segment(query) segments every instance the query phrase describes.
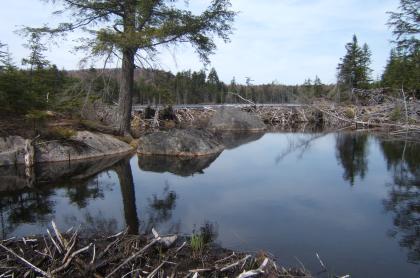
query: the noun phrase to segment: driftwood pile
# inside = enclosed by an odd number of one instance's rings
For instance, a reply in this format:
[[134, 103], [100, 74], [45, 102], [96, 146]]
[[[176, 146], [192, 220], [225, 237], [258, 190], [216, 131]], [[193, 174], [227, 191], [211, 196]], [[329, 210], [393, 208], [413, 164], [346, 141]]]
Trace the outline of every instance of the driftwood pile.
[[0, 241], [0, 277], [150, 277], [238, 277], [242, 278], [251, 277], [311, 277], [305, 270], [293, 269], [287, 269], [277, 266], [274, 260], [264, 253], [253, 255], [237, 253], [216, 247], [210, 247], [195, 251], [187, 238], [179, 238], [175, 235], [167, 236], [160, 236], [154, 229], [151, 237], [128, 235], [126, 231], [108, 237], [86, 238], [79, 236], [79, 231], [70, 230], [62, 234], [53, 222], [51, 231], [47, 229], [47, 235], [35, 237], [24, 237], [20, 239], [12, 239]]

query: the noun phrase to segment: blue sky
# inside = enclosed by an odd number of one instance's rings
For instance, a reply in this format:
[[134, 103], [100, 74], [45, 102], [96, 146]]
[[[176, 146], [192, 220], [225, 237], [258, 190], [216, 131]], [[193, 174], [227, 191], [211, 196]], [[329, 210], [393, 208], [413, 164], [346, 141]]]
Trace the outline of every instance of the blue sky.
[[[237, 82], [244, 83], [246, 77], [252, 77], [254, 84], [276, 82], [284, 84], [294, 84], [301, 83], [307, 78], [313, 79], [317, 74], [324, 83], [334, 83], [337, 63], [345, 53], [344, 45], [350, 40], [353, 34], [357, 35], [361, 43], [367, 42], [372, 51], [373, 78], [379, 76], [382, 72], [392, 46], [391, 41], [391, 32], [385, 24], [388, 18], [387, 11], [396, 11], [399, 0], [232, 0], [233, 9], [239, 12], [234, 25], [235, 30], [230, 44], [218, 43], [218, 49], [215, 55], [211, 56], [211, 66], [215, 67], [223, 81], [228, 82], [235, 76]], [[45, 23], [53, 24], [60, 22], [60, 18], [50, 14], [56, 9], [50, 4], [46, 4], [39, 0], [7, 1], [0, 11], [0, 41], [8, 44], [16, 63], [29, 53], [22, 45], [25, 41], [14, 32], [22, 26], [39, 26]], [[187, 46], [180, 46], [174, 49], [162, 49], [157, 67], [174, 72], [191, 68], [197, 70], [203, 67], [193, 50]], [[82, 34], [75, 32], [64, 41], [52, 46], [46, 57], [61, 68], [72, 69], [78, 68], [82, 54], [73, 52], [72, 47], [76, 45], [75, 40]], [[197, 12], [208, 4], [210, 0], [190, 0], [189, 8]]]

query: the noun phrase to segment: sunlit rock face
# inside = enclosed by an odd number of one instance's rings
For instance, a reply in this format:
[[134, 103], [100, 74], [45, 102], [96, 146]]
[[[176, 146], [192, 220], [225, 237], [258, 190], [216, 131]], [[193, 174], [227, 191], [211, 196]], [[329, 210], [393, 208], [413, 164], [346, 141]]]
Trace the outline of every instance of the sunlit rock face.
[[202, 156], [220, 153], [224, 148], [223, 144], [211, 133], [203, 130], [189, 129], [172, 129], [167, 131], [159, 131], [145, 135], [139, 138], [138, 148], [137, 150], [138, 154], [147, 155], [158, 155], [181, 156]]
[[217, 110], [217, 111], [210, 120], [208, 126], [208, 130], [221, 131], [262, 131], [266, 129], [266, 126], [263, 122], [257, 115], [250, 113], [242, 111], [240, 109], [230, 108], [224, 108]]
[[132, 147], [126, 143], [121, 141], [110, 135], [85, 131], [80, 131], [68, 140], [64, 141], [50, 141], [36, 146], [36, 153], [35, 157], [37, 162], [45, 162], [66, 161], [77, 160], [108, 155], [118, 154], [128, 152], [132, 150]]

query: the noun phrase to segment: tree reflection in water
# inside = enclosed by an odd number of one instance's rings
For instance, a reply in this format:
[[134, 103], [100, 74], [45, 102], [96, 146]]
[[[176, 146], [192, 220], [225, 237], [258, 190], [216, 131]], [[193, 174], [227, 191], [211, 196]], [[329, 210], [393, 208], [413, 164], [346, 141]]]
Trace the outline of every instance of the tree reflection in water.
[[386, 210], [394, 213], [394, 221], [393, 219], [394, 229], [388, 234], [399, 238], [399, 244], [408, 250], [408, 261], [412, 263], [420, 263], [420, 155], [420, 143], [382, 141], [380, 144], [388, 166], [388, 170], [392, 170], [393, 176], [393, 183], [389, 184], [390, 189], [388, 199], [384, 200], [384, 205]]
[[[146, 213], [145, 217], [142, 222], [142, 232], [146, 233], [150, 233], [152, 228], [164, 223], [169, 222], [172, 217], [172, 213], [176, 206], [176, 202], [177, 196], [176, 192], [171, 190], [168, 182], [165, 182], [165, 186], [161, 195], [159, 196], [155, 194], [147, 200], [148, 204]], [[179, 223], [171, 223], [171, 224], [167, 232], [174, 232], [174, 233], [179, 231]]]
[[118, 221], [114, 218], [106, 217], [102, 210], [99, 210], [97, 214], [93, 214], [88, 211], [85, 212], [82, 218], [74, 216], [67, 216], [65, 219], [66, 224], [71, 227], [76, 227], [80, 226], [80, 232], [85, 236], [89, 237], [89, 236], [101, 234], [102, 235], [108, 235], [117, 233], [118, 229]]
[[0, 199], [0, 214], [1, 236], [2, 238], [6, 238], [10, 234], [21, 224], [26, 223], [47, 223], [51, 219], [54, 212], [54, 206], [55, 204], [50, 198], [54, 195], [53, 190], [47, 189], [34, 189], [9, 193], [2, 193]]
[[366, 133], [337, 133], [336, 138], [336, 156], [338, 161], [342, 166], [344, 170], [343, 178], [347, 181], [349, 181], [351, 185], [354, 185], [355, 179], [358, 175], [362, 179], [364, 178], [367, 172], [368, 168], [367, 152], [368, 134]]

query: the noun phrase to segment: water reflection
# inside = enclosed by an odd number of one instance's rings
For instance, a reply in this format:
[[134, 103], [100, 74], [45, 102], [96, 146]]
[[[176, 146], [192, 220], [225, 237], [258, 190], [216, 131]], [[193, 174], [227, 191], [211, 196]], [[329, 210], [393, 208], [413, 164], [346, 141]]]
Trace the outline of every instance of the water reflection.
[[228, 149], [233, 149], [245, 144], [255, 141], [261, 138], [265, 133], [263, 132], [222, 132], [224, 133], [219, 133], [215, 135], [222, 141], [222, 142], [224, 146]]
[[122, 197], [124, 209], [125, 220], [128, 230], [129, 234], [138, 234], [139, 222], [137, 213], [135, 192], [132, 172], [129, 158], [125, 158], [120, 161], [114, 165], [113, 170], [117, 173], [121, 190]]
[[[39, 164], [32, 170], [30, 179], [28, 179], [27, 173], [24, 168], [20, 166], [6, 167], [0, 167], [0, 213], [1, 237], [5, 238], [14, 232], [14, 230], [23, 224], [45, 225], [54, 218], [57, 195], [57, 190], [61, 189], [64, 195], [70, 204], [74, 204], [80, 209], [84, 208], [93, 200], [104, 197], [106, 191], [111, 189], [107, 184], [99, 184], [96, 174], [107, 170], [114, 164], [121, 159], [121, 156], [114, 157], [109, 157], [98, 160], [89, 160], [57, 163]], [[9, 184], [8, 181], [14, 181]], [[27, 180], [31, 180], [30, 184]]]
[[[147, 208], [147, 214], [142, 222], [142, 232], [147, 234], [151, 232], [152, 228], [157, 227], [161, 224], [166, 222], [170, 222], [172, 217], [172, 213], [176, 206], [177, 195], [175, 191], [171, 190], [168, 181], [166, 184], [161, 195], [153, 194], [153, 197], [148, 197], [147, 200], [148, 205]], [[179, 232], [180, 222], [171, 223], [170, 228], [167, 228], [166, 232], [171, 233], [175, 233]]]
[[216, 159], [220, 155], [220, 154], [202, 156], [196, 157], [186, 157], [164, 156], [160, 155], [152, 156], [139, 156], [138, 162], [139, 168], [145, 171], [148, 171], [160, 173], [169, 172], [179, 176], [187, 177], [196, 174], [203, 174], [205, 169], [209, 167]]
[[409, 262], [416, 263], [420, 263], [420, 154], [420, 144], [405, 142], [402, 144], [399, 142], [381, 141], [380, 145], [387, 162], [388, 169], [392, 171], [393, 175], [393, 182], [389, 184], [390, 189], [388, 198], [384, 201], [384, 205], [387, 211], [394, 213], [394, 221], [393, 219], [394, 228], [389, 234], [397, 238], [400, 245], [408, 250], [407, 258]]
[[[115, 233], [128, 226], [130, 234], [147, 233], [154, 227], [161, 233], [194, 233], [202, 235], [207, 243], [217, 239], [224, 247], [247, 250], [263, 249], [272, 252], [286, 264], [293, 264], [295, 255], [313, 270], [319, 270], [319, 262], [313, 256], [318, 251], [332, 267], [356, 277], [413, 277], [413, 265], [405, 262], [420, 263], [420, 148], [418, 144], [377, 140], [370, 134], [354, 133], [331, 134], [319, 133], [314, 134], [249, 134], [225, 134], [224, 143], [230, 149], [220, 155], [190, 159], [159, 156], [119, 157], [108, 160], [102, 159], [85, 163], [46, 165], [36, 168], [29, 183], [27, 174], [19, 168], [0, 168], [0, 216], [2, 237], [32, 233], [45, 232], [43, 225], [54, 218], [64, 228], [81, 224], [85, 233]], [[396, 239], [386, 236], [390, 226], [394, 228], [388, 233]], [[372, 267], [373, 257], [379, 264]], [[384, 206], [388, 213], [384, 214]]]
[[19, 191], [11, 193], [7, 192], [1, 192], [0, 203], [1, 237], [4, 238], [8, 237], [21, 223], [44, 223], [49, 221], [54, 211], [54, 202], [52, 198], [54, 191], [50, 189], [33, 189], [26, 191]]
[[355, 179], [358, 175], [362, 179], [364, 178], [368, 169], [367, 151], [368, 133], [338, 133], [336, 136], [336, 154], [338, 162], [341, 164], [344, 170], [343, 178], [347, 181], [352, 185], [354, 185]]

